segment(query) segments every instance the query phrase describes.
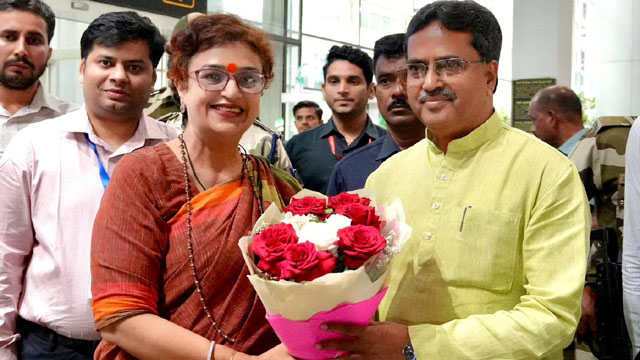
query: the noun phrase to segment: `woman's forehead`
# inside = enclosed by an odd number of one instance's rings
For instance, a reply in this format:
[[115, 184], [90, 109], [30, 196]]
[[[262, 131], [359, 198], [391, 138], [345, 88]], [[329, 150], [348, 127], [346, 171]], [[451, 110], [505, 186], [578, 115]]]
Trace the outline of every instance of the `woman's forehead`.
[[250, 47], [246, 43], [235, 42], [212, 47], [206, 50], [201, 51], [193, 56], [190, 63], [190, 68], [196, 70], [203, 67], [210, 66], [221, 67], [232, 73], [232, 69], [254, 68], [261, 72], [262, 68], [259, 55]]

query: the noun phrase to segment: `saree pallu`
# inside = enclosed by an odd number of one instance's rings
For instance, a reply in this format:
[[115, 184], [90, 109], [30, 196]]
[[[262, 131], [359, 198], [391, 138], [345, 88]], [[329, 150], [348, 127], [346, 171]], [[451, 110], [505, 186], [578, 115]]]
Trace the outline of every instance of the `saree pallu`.
[[[155, 314], [209, 339], [249, 354], [259, 354], [280, 343], [265, 319], [265, 311], [247, 278], [248, 273], [237, 244], [239, 238], [248, 233], [259, 216], [258, 203], [249, 178], [245, 174], [240, 180], [217, 186], [199, 194], [192, 182], [191, 218], [194, 261], [203, 297], [212, 316], [224, 333], [236, 339], [235, 345], [230, 344], [219, 334], [205, 313], [194, 283], [187, 248], [187, 213], [182, 165], [165, 143], [155, 147], [142, 150], [122, 159], [104, 196], [94, 227], [92, 246], [93, 306], [97, 330], [132, 315], [144, 313]], [[289, 175], [271, 169], [263, 159], [249, 156], [247, 165], [261, 191], [265, 210], [273, 201], [281, 207], [300, 187]], [[114, 345], [102, 342], [96, 353], [96, 359], [132, 359], [130, 355]]]

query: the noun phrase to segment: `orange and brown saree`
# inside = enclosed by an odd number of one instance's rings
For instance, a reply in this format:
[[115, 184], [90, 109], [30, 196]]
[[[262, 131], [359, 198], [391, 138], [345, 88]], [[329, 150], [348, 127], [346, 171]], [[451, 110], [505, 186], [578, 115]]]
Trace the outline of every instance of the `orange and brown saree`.
[[[130, 316], [142, 313], [153, 313], [218, 343], [226, 344], [205, 314], [194, 284], [187, 250], [186, 227], [186, 201], [182, 165], [165, 143], [136, 152], [123, 158], [119, 164], [105, 193], [95, 222], [92, 243], [92, 277], [93, 307], [97, 329]], [[248, 273], [237, 244], [240, 238], [248, 233], [259, 216], [258, 204], [248, 177], [244, 175], [241, 180], [221, 185], [199, 194], [192, 182], [192, 241], [196, 268], [205, 301], [213, 317], [224, 332], [237, 340], [234, 346], [236, 350], [253, 354], [258, 354], [280, 343], [265, 319], [265, 311], [247, 278]], [[263, 205], [265, 209], [273, 202], [282, 206], [300, 187], [289, 175], [271, 170], [264, 160], [250, 156], [247, 165], [262, 189]], [[133, 358], [117, 346], [102, 341], [96, 353], [96, 359], [128, 359]]]

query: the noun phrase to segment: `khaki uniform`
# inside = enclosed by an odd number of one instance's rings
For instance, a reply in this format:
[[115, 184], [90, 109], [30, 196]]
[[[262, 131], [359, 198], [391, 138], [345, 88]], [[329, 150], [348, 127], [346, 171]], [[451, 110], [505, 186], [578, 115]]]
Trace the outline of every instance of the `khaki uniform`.
[[[624, 203], [625, 150], [630, 129], [636, 117], [600, 117], [591, 129], [585, 134], [569, 157], [575, 164], [585, 187], [588, 198], [594, 200], [596, 217], [600, 228], [611, 227], [617, 230], [619, 248], [620, 252], [622, 248], [622, 238]], [[589, 273], [593, 273], [594, 261], [598, 262], [598, 249], [592, 248], [590, 254], [590, 268]]]
[[[266, 158], [271, 164], [292, 174], [293, 172], [291, 162], [287, 154], [279, 134], [256, 119], [252, 125], [242, 136], [240, 143], [250, 154]], [[183, 127], [182, 115], [178, 103], [174, 97], [174, 93], [168, 86], [155, 91], [151, 95], [147, 105], [144, 110], [145, 114], [160, 121], [172, 126], [181, 131]]]

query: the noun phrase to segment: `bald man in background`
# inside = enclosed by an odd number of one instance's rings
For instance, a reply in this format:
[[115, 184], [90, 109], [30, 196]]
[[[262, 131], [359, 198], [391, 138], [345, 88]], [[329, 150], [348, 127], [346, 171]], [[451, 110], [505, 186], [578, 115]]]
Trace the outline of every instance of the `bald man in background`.
[[566, 156], [569, 156], [576, 146], [578, 142], [587, 130], [583, 124], [581, 103], [579, 97], [569, 88], [562, 86], [550, 86], [539, 91], [534, 96], [531, 101], [529, 108], [529, 116], [531, 120], [531, 132], [537, 137], [552, 146], [556, 148]]

